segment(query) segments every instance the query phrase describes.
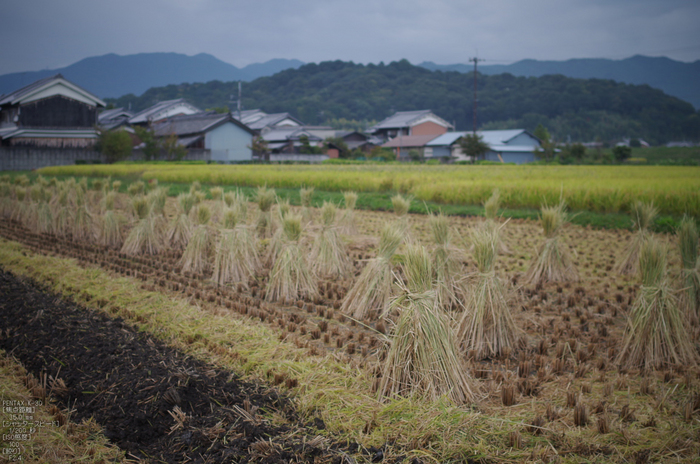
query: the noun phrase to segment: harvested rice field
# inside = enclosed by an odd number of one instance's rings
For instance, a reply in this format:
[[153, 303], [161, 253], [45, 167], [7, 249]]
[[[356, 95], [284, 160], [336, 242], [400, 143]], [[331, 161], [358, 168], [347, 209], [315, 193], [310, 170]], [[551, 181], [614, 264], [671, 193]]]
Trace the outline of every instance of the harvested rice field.
[[[543, 221], [473, 217], [435, 217], [408, 214], [404, 198], [395, 200], [396, 212], [371, 212], [327, 205], [321, 208], [290, 206], [261, 190], [256, 203], [229, 192], [212, 191], [213, 201], [193, 190], [177, 198], [167, 197], [155, 185], [125, 194], [112, 192], [112, 185], [86, 186], [79, 182], [42, 180], [30, 186], [2, 185], [0, 232], [0, 391], [5, 401], [41, 402], [35, 413], [49, 424], [15, 447], [3, 439], [3, 450], [19, 449], [24, 462], [412, 462], [697, 462], [700, 458], [700, 381], [697, 300], [687, 297], [697, 279], [687, 255], [697, 252], [697, 235], [665, 235], [639, 230], [598, 230], [568, 224], [562, 211], [543, 212]], [[620, 269], [635, 242], [655, 244], [636, 249], [638, 271]]]

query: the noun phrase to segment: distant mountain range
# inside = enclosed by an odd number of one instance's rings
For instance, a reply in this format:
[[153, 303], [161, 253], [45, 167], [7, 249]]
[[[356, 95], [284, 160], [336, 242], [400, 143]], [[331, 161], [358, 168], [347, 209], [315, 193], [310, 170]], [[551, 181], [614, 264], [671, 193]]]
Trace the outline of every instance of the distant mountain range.
[[203, 82], [217, 80], [225, 82], [242, 80], [251, 81], [259, 77], [272, 75], [286, 69], [299, 67], [305, 63], [298, 60], [275, 59], [262, 63], [256, 63], [240, 68], [224, 62], [211, 55], [203, 53], [192, 56], [175, 53], [144, 53], [124, 56], [110, 54], [87, 58], [63, 68], [47, 70], [15, 73], [0, 75], [0, 94], [15, 90], [42, 78], [60, 73], [66, 78], [101, 98], [116, 97], [128, 94], [140, 95], [150, 88], [173, 84]]
[[[620, 82], [638, 85], [646, 84], [693, 104], [695, 108], [700, 108], [700, 60], [690, 63], [680, 62], [664, 57], [650, 57], [638, 55], [620, 60], [598, 59], [573, 59], [565, 61], [542, 61], [527, 59], [507, 65], [497, 65], [479, 64], [478, 72], [489, 75], [508, 73], [518, 76], [531, 77], [539, 77], [545, 75], [559, 74], [569, 77], [590, 79], [588, 78], [609, 79]], [[473, 72], [473, 66], [465, 64], [439, 65], [432, 62], [424, 62], [418, 65], [434, 71], [446, 71]]]

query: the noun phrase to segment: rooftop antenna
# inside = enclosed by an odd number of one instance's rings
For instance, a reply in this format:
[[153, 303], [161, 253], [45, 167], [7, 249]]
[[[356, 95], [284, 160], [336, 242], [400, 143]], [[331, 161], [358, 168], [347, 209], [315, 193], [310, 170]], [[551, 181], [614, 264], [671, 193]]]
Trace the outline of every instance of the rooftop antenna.
[[468, 60], [474, 63], [474, 91], [473, 114], [473, 132], [476, 136], [477, 126], [477, 65], [479, 61], [484, 61], [484, 59], [480, 59], [477, 57], [473, 57]]

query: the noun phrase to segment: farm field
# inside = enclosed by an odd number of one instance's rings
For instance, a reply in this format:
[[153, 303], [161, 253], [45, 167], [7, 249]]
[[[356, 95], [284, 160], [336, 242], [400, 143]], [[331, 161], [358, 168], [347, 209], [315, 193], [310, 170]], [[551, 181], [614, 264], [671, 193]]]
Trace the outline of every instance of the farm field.
[[283, 165], [279, 166], [243, 165], [202, 165], [125, 164], [121, 165], [62, 166], [39, 169], [40, 173], [51, 176], [64, 175], [87, 176], [137, 177], [146, 180], [156, 179], [161, 182], [190, 183], [196, 180], [209, 185], [287, 188], [311, 187], [325, 191], [389, 192], [396, 191], [412, 195], [419, 201], [430, 201], [443, 204], [480, 205], [489, 198], [495, 187], [501, 191], [502, 206], [506, 208], [539, 208], [542, 203], [557, 204], [561, 195], [571, 210], [611, 213], [630, 210], [635, 201], [653, 202], [662, 214], [681, 216], [686, 213], [700, 218], [700, 167], [634, 166], [468, 166], [400, 165]]
[[[355, 232], [342, 235], [352, 271], [341, 277], [323, 277], [316, 283], [317, 294], [272, 300], [269, 296], [274, 262], [265, 263], [248, 279], [217, 285], [213, 280], [213, 255], [203, 270], [183, 270], [183, 252], [168, 246], [154, 254], [124, 252], [120, 246], [101, 245], [93, 234], [39, 232], [38, 214], [18, 213], [20, 204], [40, 206], [50, 191], [60, 204], [60, 183], [46, 181], [43, 193], [29, 191], [22, 201], [8, 191], [0, 213], [0, 288], [5, 296], [2, 303], [0, 348], [16, 356], [35, 379], [45, 378], [44, 390], [34, 388], [30, 394], [54, 397], [54, 416], [68, 415], [77, 422], [91, 416], [128, 459], [161, 462], [205, 462], [224, 458], [253, 462], [692, 462], [700, 457], [700, 370], [697, 365], [672, 363], [645, 370], [617, 362], [631, 308], [641, 291], [639, 277], [614, 272], [635, 234], [626, 230], [596, 230], [568, 224], [560, 235], [580, 278], [578, 282], [527, 282], [527, 272], [544, 238], [538, 221], [515, 219], [502, 223], [503, 246], [495, 262], [495, 272], [507, 289], [508, 308], [520, 332], [514, 348], [482, 359], [462, 350], [458, 359], [474, 390], [473, 398], [460, 404], [445, 394], [433, 400], [419, 393], [382, 397], [378, 392], [397, 314], [353, 320], [343, 309], [343, 302], [365, 268], [382, 253], [379, 238], [386, 223], [403, 223], [404, 237], [390, 263], [398, 283], [403, 285], [412, 241], [434, 248], [429, 216], [354, 210]], [[483, 217], [448, 217], [461, 278], [479, 275], [471, 233], [484, 225]], [[309, 257], [325, 220], [322, 209], [291, 207], [288, 214], [300, 213], [312, 221], [302, 228], [299, 248]], [[128, 219], [120, 225], [123, 238], [140, 223], [132, 208], [140, 195], [112, 194], [113, 210]], [[222, 200], [208, 200], [202, 194], [198, 208], [211, 210], [210, 234], [224, 236], [227, 209]], [[106, 192], [89, 187], [80, 203], [95, 218], [104, 217]], [[657, 235], [659, 241], [670, 245], [668, 270], [674, 282], [679, 278], [681, 262], [674, 235]], [[179, 199], [164, 198], [161, 216], [171, 225], [181, 215]], [[254, 242], [262, 256], [276, 246], [273, 232]], [[247, 202], [244, 223], [252, 224], [261, 216], [257, 204]], [[700, 326], [691, 317], [688, 335], [697, 354]], [[445, 310], [453, 324], [460, 319], [462, 310], [456, 305]], [[73, 459], [92, 463], [89, 451]], [[286, 206], [273, 203], [270, 212], [275, 215]], [[93, 363], [94, 378], [80, 366]]]

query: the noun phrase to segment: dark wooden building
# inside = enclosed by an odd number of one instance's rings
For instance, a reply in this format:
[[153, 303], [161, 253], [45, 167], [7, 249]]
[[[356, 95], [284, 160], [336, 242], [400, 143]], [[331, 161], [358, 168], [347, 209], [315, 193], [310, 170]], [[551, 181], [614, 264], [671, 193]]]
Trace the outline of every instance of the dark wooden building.
[[98, 108], [106, 106], [104, 102], [95, 96], [57, 74], [37, 81], [13, 92], [0, 96], [0, 143], [5, 146], [68, 148], [88, 148], [94, 145], [98, 137], [96, 130]]

